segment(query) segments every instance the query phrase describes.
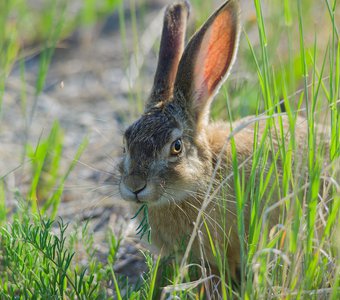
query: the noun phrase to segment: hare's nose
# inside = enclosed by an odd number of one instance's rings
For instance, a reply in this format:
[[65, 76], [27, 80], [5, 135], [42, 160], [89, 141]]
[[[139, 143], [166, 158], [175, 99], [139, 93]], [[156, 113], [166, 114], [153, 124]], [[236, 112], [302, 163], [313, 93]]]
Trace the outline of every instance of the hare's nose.
[[142, 178], [139, 176], [130, 175], [130, 176], [126, 178], [124, 183], [129, 190], [136, 195], [137, 195], [141, 192], [146, 188], [147, 184], [146, 180]]
[[141, 192], [146, 188], [146, 183], [142, 183], [137, 186], [134, 186], [134, 189], [130, 190], [136, 195], [137, 195]]

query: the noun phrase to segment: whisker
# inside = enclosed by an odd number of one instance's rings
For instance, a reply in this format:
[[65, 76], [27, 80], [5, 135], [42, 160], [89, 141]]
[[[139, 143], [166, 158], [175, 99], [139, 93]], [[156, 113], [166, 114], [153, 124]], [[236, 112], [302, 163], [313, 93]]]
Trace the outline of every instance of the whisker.
[[[170, 196], [173, 201], [173, 204], [186, 216], [190, 223], [191, 222], [195, 220], [190, 219], [186, 212], [183, 209], [177, 202], [173, 197], [173, 195], [167, 192], [162, 184], [161, 187], [163, 190], [163, 194], [168, 195]], [[206, 212], [204, 212], [205, 217], [206, 217], [209, 224], [213, 227], [217, 225], [218, 228], [224, 233], [225, 233], [225, 231], [216, 220], [215, 220]], [[196, 206], [192, 203], [189, 201], [188, 201], [185, 203], [195, 209], [195, 216], [197, 211], [198, 212], [199, 212], [201, 208]], [[201, 204], [200, 200], [195, 197], [194, 198], [195, 194], [190, 198], [196, 201], [200, 204]], [[231, 210], [230, 213], [233, 213]]]
[[193, 222], [192, 221], [185, 211], [184, 212], [183, 208], [181, 208], [172, 196], [172, 195], [164, 190], [163, 193], [165, 195], [169, 196], [170, 198], [171, 199], [167, 198], [168, 202], [169, 200], [169, 205], [171, 204], [170, 200], [172, 200], [172, 203], [185, 215], [189, 222]]
[[[110, 193], [105, 196], [100, 198], [101, 199], [94, 199], [92, 200], [84, 206], [80, 212], [80, 213], [84, 213], [84, 211], [90, 209], [94, 209], [96, 208], [106, 200], [114, 197], [120, 194], [119, 191], [115, 191], [115, 192]], [[113, 205], [114, 205], [113, 201], [112, 204]]]
[[106, 170], [99, 169], [90, 165], [90, 164], [84, 162], [80, 160], [74, 160], [81, 165], [82, 165], [94, 171], [100, 172], [108, 175], [115, 175], [115, 174]]
[[[206, 219], [209, 224], [210, 224], [213, 229], [216, 225], [218, 229], [219, 228], [224, 235], [225, 233], [225, 229], [223, 229], [219, 222], [210, 216], [207, 212], [203, 212], [203, 215]], [[189, 202], [187, 203], [198, 212], [202, 209], [197, 207], [196, 206]], [[205, 222], [202, 222], [202, 226], [204, 223]]]
[[[202, 198], [207, 195], [205, 194], [207, 193], [194, 191], [183, 189], [178, 189], [171, 187], [167, 187], [167, 190], [182, 191], [183, 191], [189, 194], [190, 197], [195, 197], [195, 199], [199, 201], [197, 197], [201, 196]], [[235, 200], [228, 199], [224, 197], [217, 199], [216, 198], [211, 200], [211, 201], [216, 202], [217, 205], [218, 203], [219, 202], [227, 202], [233, 204], [237, 203], [236, 202]], [[237, 197], [233, 194], [228, 194], [231, 198], [235, 198]], [[201, 200], [200, 202], [202, 202]]]
[[[115, 186], [117, 185], [111, 184], [107, 184], [105, 185], [98, 185], [91, 186], [85, 185], [68, 185], [64, 186], [64, 191], [68, 191], [83, 190], [88, 190], [88, 192], [94, 192], [101, 189], [109, 187]], [[53, 188], [53, 192], [54, 191], [58, 190], [58, 188]]]

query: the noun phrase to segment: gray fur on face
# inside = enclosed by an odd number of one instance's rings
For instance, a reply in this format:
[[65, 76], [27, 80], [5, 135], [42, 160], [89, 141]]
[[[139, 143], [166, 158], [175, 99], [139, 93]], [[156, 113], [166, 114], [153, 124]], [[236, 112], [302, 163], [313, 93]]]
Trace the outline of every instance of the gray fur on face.
[[173, 104], [169, 103], [160, 108], [154, 108], [147, 112], [126, 130], [125, 135], [127, 149], [132, 157], [136, 157], [140, 156], [141, 159], [147, 160], [151, 158], [156, 158], [167, 143], [171, 142], [172, 133], [174, 129], [184, 130], [182, 127], [184, 116], [179, 115], [177, 110], [175, 115], [175, 109]]

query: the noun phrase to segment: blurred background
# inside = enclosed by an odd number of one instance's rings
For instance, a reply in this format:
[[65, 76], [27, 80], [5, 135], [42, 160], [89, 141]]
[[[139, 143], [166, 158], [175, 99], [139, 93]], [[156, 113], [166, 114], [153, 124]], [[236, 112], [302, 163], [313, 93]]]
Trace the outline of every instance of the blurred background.
[[[71, 0], [1, 0], [0, 5], [0, 196], [0, 204], [6, 213], [0, 214], [0, 223], [9, 220], [21, 201], [31, 202], [33, 210], [41, 209], [43, 213], [54, 217], [59, 216], [72, 224], [71, 231], [86, 221], [90, 231], [94, 233], [93, 249], [99, 259], [106, 257], [109, 249], [106, 239], [107, 229], [123, 239], [115, 269], [118, 274], [128, 275], [132, 283], [136, 282], [145, 266], [143, 257], [137, 249], [143, 248], [135, 234], [135, 224], [129, 219], [133, 216], [119, 198], [115, 177], [117, 159], [121, 152], [122, 131], [142, 112], [144, 102], [150, 90], [156, 66], [164, 7], [173, 1], [159, 0]], [[273, 88], [272, 94], [276, 104], [285, 97], [289, 97], [293, 110], [302, 108], [300, 91], [303, 86], [297, 1], [301, 4], [304, 32], [304, 47], [308, 53], [307, 64], [322, 66], [332, 36], [332, 23], [329, 14], [333, 1], [313, 0], [261, 0], [266, 31], [269, 66], [273, 73], [270, 78]], [[212, 107], [212, 119], [228, 119], [226, 96], [234, 119], [265, 110], [263, 109], [256, 63], [263, 64], [256, 13], [253, 1], [241, 0], [242, 33], [237, 60], [229, 79]], [[188, 38], [223, 1], [191, 0], [192, 7], [187, 34]], [[81, 250], [77, 254], [77, 259], [86, 265], [88, 258]], [[331, 64], [326, 64], [324, 69], [329, 69]], [[335, 15], [340, 14], [338, 7]]]

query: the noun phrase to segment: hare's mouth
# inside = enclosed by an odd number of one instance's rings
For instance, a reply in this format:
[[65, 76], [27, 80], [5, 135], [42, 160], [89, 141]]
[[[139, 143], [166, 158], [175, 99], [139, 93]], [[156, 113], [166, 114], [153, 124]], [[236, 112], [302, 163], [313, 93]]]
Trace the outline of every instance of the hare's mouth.
[[127, 201], [136, 203], [141, 204], [145, 203], [149, 204], [158, 202], [160, 196], [156, 188], [151, 184], [146, 184], [137, 188], [132, 189], [131, 187], [127, 185], [122, 181], [119, 186], [120, 192], [121, 195], [123, 199]]
[[157, 187], [150, 184], [141, 190], [137, 191], [131, 191], [124, 183], [120, 183], [120, 193], [123, 199], [127, 201], [132, 202], [136, 204], [146, 204], [154, 206], [163, 205], [170, 205], [174, 203], [177, 203], [189, 196], [185, 191], [177, 191], [175, 193], [166, 189], [158, 189]]

